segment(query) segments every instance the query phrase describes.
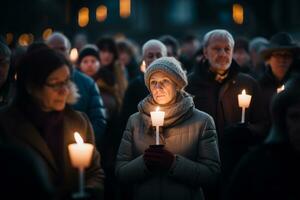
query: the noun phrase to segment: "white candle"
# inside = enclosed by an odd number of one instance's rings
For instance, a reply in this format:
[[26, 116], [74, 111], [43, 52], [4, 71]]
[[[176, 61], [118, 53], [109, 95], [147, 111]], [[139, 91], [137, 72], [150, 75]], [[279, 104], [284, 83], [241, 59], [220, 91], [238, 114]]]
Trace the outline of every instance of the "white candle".
[[76, 142], [76, 143], [68, 145], [69, 152], [72, 165], [76, 168], [85, 168], [89, 166], [91, 161], [93, 149], [94, 147], [93, 145], [88, 143], [84, 143], [83, 140], [78, 132], [75, 132], [74, 135]]
[[285, 88], [285, 86], [283, 84], [281, 87], [277, 88], [277, 93], [278, 93], [282, 92]]
[[159, 107], [157, 107], [156, 111], [150, 112], [152, 123], [152, 125], [156, 127], [156, 145], [159, 145], [159, 126], [163, 126], [164, 122], [164, 120], [165, 112], [161, 111], [159, 111]]
[[88, 143], [84, 143], [83, 140], [78, 132], [75, 132], [74, 135], [76, 143], [68, 145], [69, 153], [72, 165], [74, 167], [79, 169], [79, 192], [74, 194], [75, 199], [76, 198], [82, 198], [86, 196], [86, 194], [84, 191], [84, 168], [88, 167], [90, 165], [94, 146], [93, 145]]
[[249, 107], [251, 100], [252, 95], [251, 97], [251, 95], [247, 95], [245, 89], [244, 89], [241, 94], [238, 95], [238, 101], [239, 107], [243, 108], [242, 109], [242, 113], [241, 122], [244, 123], [245, 121], [245, 109]]
[[75, 63], [77, 61], [78, 57], [78, 50], [76, 48], [72, 48], [74, 49], [71, 49], [70, 54], [70, 59], [72, 63]]

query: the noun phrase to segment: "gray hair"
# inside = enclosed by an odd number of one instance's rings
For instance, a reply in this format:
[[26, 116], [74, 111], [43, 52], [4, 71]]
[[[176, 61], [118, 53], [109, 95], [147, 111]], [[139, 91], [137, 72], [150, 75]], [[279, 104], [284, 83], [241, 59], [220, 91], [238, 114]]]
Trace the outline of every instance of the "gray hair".
[[249, 52], [253, 52], [252, 51], [259, 53], [259, 51], [265, 48], [269, 43], [269, 42], [266, 38], [262, 37], [256, 37], [252, 39], [249, 43]]
[[161, 49], [162, 57], [168, 56], [167, 55], [167, 49], [165, 45], [160, 41], [155, 39], [152, 39], [148, 41], [143, 45], [142, 49], [142, 53], [143, 57], [145, 55], [145, 51], [150, 48], [153, 47], [159, 47]]
[[234, 48], [234, 41], [233, 37], [227, 30], [223, 29], [216, 29], [214, 30], [213, 30], [205, 34], [203, 41], [203, 47], [206, 48], [208, 46], [211, 39], [219, 38], [228, 40], [232, 48], [233, 46]]
[[69, 39], [64, 34], [60, 32], [55, 32], [47, 39], [46, 44], [48, 44], [52, 42], [50, 41], [56, 40], [60, 40], [65, 42], [66, 46], [66, 47], [68, 51], [69, 52], [71, 48], [71, 44]]

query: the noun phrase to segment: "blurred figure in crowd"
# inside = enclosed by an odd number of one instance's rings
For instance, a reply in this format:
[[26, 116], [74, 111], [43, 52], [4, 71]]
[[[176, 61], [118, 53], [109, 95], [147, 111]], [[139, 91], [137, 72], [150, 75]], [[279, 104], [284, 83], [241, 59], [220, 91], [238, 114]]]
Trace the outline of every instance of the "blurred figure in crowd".
[[250, 58], [253, 74], [256, 79], [260, 78], [261, 76], [264, 72], [265, 70], [263, 57], [262, 59], [260, 52], [266, 48], [269, 43], [269, 42], [266, 38], [260, 37], [254, 37], [249, 43], [249, 48]]
[[243, 37], [238, 37], [235, 39], [235, 43], [233, 53], [233, 58], [241, 68], [241, 72], [251, 75], [251, 71], [252, 69], [250, 65], [251, 65], [249, 50], [249, 40]]
[[[123, 98], [125, 91], [127, 87], [126, 70], [123, 65], [122, 67], [118, 60], [118, 54], [117, 47], [116, 43], [113, 38], [109, 37], [102, 37], [96, 43], [99, 50], [98, 52], [98, 56], [100, 63], [100, 68], [96, 74], [95, 77], [96, 82], [101, 92], [103, 92], [102, 96], [104, 100], [104, 103], [107, 107], [108, 113], [108, 117], [106, 130], [104, 139], [100, 149], [102, 153], [103, 157], [103, 167], [106, 174], [105, 187], [105, 199], [109, 200], [115, 198], [116, 192], [116, 180], [114, 171], [115, 161], [116, 156], [119, 143], [119, 128], [116, 124], [118, 120], [120, 110], [123, 102]], [[81, 54], [85, 53], [83, 51]]]
[[0, 109], [9, 105], [12, 103], [15, 95], [15, 91], [14, 74], [12, 69], [10, 65], [11, 56], [11, 52], [8, 46], [0, 41]]
[[193, 60], [195, 52], [200, 48], [200, 42], [197, 36], [193, 34], [188, 34], [186, 35], [185, 35], [181, 42], [181, 54], [179, 59], [181, 63], [182, 63], [185, 70], [189, 73], [190, 73], [193, 67], [194, 60], [193, 62]]
[[288, 80], [286, 84], [285, 90], [274, 96], [271, 105], [272, 128], [265, 143], [243, 157], [243, 158], [236, 169], [230, 185], [227, 190], [226, 200], [254, 200], [252, 199], [261, 200], [270, 199], [274, 200], [289, 199], [300, 199], [300, 194], [298, 184], [296, 184], [300, 178], [300, 141], [299, 137], [300, 129], [300, 94], [299, 90], [300, 80], [299, 75]]
[[117, 42], [117, 46], [119, 57], [119, 61], [122, 66], [127, 70], [128, 76], [127, 78], [129, 82], [139, 76], [142, 72], [140, 71], [136, 56], [136, 55], [133, 43], [129, 40], [128, 39], [124, 39]]
[[268, 114], [269, 117], [268, 120], [271, 124], [271, 120], [269, 115], [269, 111], [271, 100], [273, 95], [277, 93], [277, 89], [281, 88], [284, 84], [289, 78], [292, 73], [300, 70], [299, 60], [296, 59], [298, 55], [296, 54], [300, 52], [300, 48], [289, 34], [284, 32], [280, 32], [271, 37], [270, 42], [266, 49], [265, 49], [260, 53], [267, 64], [265, 67], [266, 69], [259, 81], [261, 87], [263, 92], [263, 96], [262, 96], [264, 112]]
[[180, 55], [180, 49], [178, 41], [173, 36], [169, 35], [164, 35], [159, 38], [159, 40], [166, 46], [167, 50], [167, 56], [172, 57], [176, 57], [174, 58], [178, 59]]
[[[167, 200], [171, 199], [175, 200], [204, 199], [202, 191], [203, 186], [214, 184], [220, 172], [220, 163], [217, 144], [217, 136], [213, 120], [209, 115], [194, 108], [193, 98], [183, 90], [187, 84], [187, 77], [180, 64], [174, 57], [162, 57], [152, 62], [145, 72], [144, 80], [150, 94], [138, 104], [138, 112], [134, 114], [129, 118], [120, 146], [117, 158], [116, 173], [119, 180], [125, 184], [134, 186], [133, 197], [137, 200], [141, 199], [146, 200], [158, 199]], [[155, 110], [158, 105], [161, 111], [165, 111], [165, 119], [159, 137], [160, 142], [163, 146], [155, 145], [155, 130], [152, 125], [150, 112]]]
[[[104, 136], [106, 124], [106, 115], [102, 99], [100, 95], [99, 90], [93, 79], [84, 74], [80, 72], [73, 66], [72, 71], [71, 78], [77, 86], [79, 90], [80, 97], [76, 104], [71, 106], [76, 110], [83, 112], [87, 114], [92, 124], [95, 134], [97, 143], [100, 142], [102, 137]], [[69, 60], [69, 54], [71, 46], [70, 42], [67, 37], [63, 34], [58, 32], [54, 32], [48, 39], [46, 43], [49, 47], [57, 51], [62, 53]]]
[[[0, 113], [0, 132], [5, 144], [14, 144], [31, 150], [35, 153], [45, 166], [47, 177], [55, 189], [55, 194], [58, 199], [68, 199], [72, 192], [77, 191], [78, 181], [78, 169], [71, 166], [68, 150], [68, 144], [75, 143], [74, 134], [75, 131], [79, 132], [85, 142], [95, 145], [94, 133], [87, 116], [70, 108], [70, 104], [74, 103], [79, 96], [75, 84], [70, 80], [72, 67], [66, 58], [61, 54], [51, 49], [39, 49], [26, 54], [17, 69], [17, 88], [16, 101], [6, 110]], [[103, 186], [104, 174], [100, 164], [100, 155], [95, 147], [94, 149], [91, 164], [86, 170], [86, 187], [91, 189], [92, 195], [95, 195], [93, 199], [101, 198], [103, 191]]]

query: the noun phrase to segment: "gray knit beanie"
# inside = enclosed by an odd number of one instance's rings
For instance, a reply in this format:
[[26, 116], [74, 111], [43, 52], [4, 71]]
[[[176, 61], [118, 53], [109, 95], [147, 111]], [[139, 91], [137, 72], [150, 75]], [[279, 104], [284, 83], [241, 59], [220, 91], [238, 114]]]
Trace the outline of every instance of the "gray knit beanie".
[[182, 90], [186, 87], [188, 83], [186, 73], [182, 68], [180, 62], [178, 61], [173, 57], [162, 57], [152, 62], [146, 70], [145, 74], [144, 75], [144, 80], [147, 87], [150, 92], [150, 85], [149, 85], [152, 74], [159, 71], [164, 73], [178, 86], [180, 90]]

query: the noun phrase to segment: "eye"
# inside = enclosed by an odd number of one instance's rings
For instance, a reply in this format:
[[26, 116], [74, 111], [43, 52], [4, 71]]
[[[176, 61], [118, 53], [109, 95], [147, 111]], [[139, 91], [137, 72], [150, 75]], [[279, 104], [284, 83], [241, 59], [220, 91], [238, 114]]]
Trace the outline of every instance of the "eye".
[[151, 81], [150, 82], [150, 86], [155, 86], [157, 83], [157, 81], [153, 80]]
[[170, 80], [168, 79], [163, 79], [162, 82], [164, 84], [169, 84], [170, 82]]

